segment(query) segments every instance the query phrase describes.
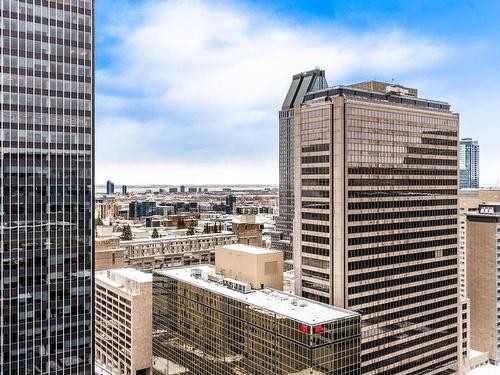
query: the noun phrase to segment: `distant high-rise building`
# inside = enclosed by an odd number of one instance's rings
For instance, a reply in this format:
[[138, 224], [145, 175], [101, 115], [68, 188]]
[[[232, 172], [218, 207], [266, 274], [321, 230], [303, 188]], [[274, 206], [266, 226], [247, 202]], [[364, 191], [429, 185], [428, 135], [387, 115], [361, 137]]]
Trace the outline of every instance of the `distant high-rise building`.
[[129, 203], [129, 217], [132, 218], [138, 218], [142, 217], [155, 215], [156, 211], [156, 202], [152, 201], [146, 201], [140, 202], [138, 201], [134, 201]]
[[169, 193], [176, 193], [178, 192], [178, 188], [172, 187], [170, 188], [169, 189]]
[[127, 194], [127, 187], [126, 185], [122, 185], [122, 194], [125, 195]]
[[108, 180], [106, 184], [106, 194], [110, 195], [113, 194], [114, 194], [114, 183], [112, 181]]
[[349, 86], [336, 86], [306, 94], [301, 107], [294, 107], [294, 155], [295, 207], [293, 240], [296, 293], [302, 296], [359, 312], [362, 316], [362, 374], [455, 374], [461, 365], [461, 344], [459, 324], [461, 305], [458, 290], [458, 226], [457, 219], [459, 118], [446, 103], [417, 97], [417, 90], [381, 82], [371, 81]]
[[94, 101], [93, 78], [94, 63], [93, 40], [93, 0], [70, 1], [0, 1], [2, 45], [0, 56], [0, 98], [1, 108], [0, 131], [0, 156], [1, 164], [0, 193], [1, 293], [0, 297], [1, 315], [0, 333], [1, 341], [0, 374], [93, 374], [93, 280], [94, 128], [93, 113]]
[[475, 189], [479, 188], [479, 146], [478, 141], [473, 140], [470, 138], [463, 138], [460, 142], [460, 189], [468, 189], [472, 188]]
[[232, 195], [227, 195], [225, 201], [226, 199], [226, 206], [228, 207], [227, 212], [229, 214], [233, 214], [234, 212], [235, 207], [236, 203], [236, 196]]
[[500, 325], [500, 310], [499, 306], [500, 296], [500, 289], [498, 285], [500, 278], [500, 222], [500, 203], [485, 203], [479, 205], [477, 211], [467, 213], [467, 271], [466, 275], [467, 291], [467, 296], [470, 300], [469, 310], [470, 314], [469, 324], [470, 348], [482, 352], [488, 352], [490, 361], [500, 364], [500, 336], [498, 332]]
[[[153, 369], [155, 374], [173, 374], [187, 373], [195, 375], [258, 374], [317, 374], [360, 375], [360, 323], [358, 314], [284, 293], [273, 289], [252, 289], [251, 284], [244, 281], [227, 278], [208, 265], [194, 266], [153, 271]], [[264, 265], [265, 269], [259, 272], [272, 272], [271, 267]]]
[[185, 191], [185, 187], [186, 186], [182, 185], [180, 187], [180, 193], [185, 193], [186, 189]]
[[294, 109], [302, 104], [305, 94], [311, 91], [320, 90], [327, 87], [327, 83], [324, 70], [315, 69], [307, 72], [298, 74], [294, 76], [291, 84], [279, 114], [279, 215], [276, 222], [276, 232], [272, 234], [272, 247], [283, 251], [285, 259], [285, 267], [290, 270], [292, 266], [291, 261], [293, 257], [292, 237], [293, 231], [294, 199], [293, 191], [294, 189], [293, 166], [294, 144]]

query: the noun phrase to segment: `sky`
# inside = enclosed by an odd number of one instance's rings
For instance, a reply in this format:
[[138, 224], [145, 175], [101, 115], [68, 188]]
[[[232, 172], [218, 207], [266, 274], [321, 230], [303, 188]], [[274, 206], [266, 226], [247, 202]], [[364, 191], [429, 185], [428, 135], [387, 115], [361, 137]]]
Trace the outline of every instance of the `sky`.
[[451, 103], [453, 111], [460, 113], [462, 137], [472, 137], [480, 142], [480, 181], [483, 186], [496, 185], [500, 180], [499, 126], [500, 86], [500, 23], [497, 18], [500, 11], [500, 1], [432, 0], [376, 0], [237, 1], [98, 0], [96, 6], [96, 183], [101, 184], [110, 178], [117, 184], [278, 184], [278, 114], [293, 74], [319, 67], [325, 69], [329, 85], [346, 84], [372, 79], [391, 81], [419, 89], [419, 96]]

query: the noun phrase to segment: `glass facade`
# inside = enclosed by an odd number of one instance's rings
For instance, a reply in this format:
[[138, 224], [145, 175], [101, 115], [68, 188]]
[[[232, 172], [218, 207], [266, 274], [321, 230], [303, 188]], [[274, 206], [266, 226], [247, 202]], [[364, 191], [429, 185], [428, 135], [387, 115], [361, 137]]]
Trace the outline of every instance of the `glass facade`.
[[264, 309], [196, 285], [155, 272], [153, 276], [153, 374], [171, 374], [184, 373], [204, 375], [211, 374], [246, 374], [250, 375], [293, 374], [360, 374], [360, 333], [359, 316], [354, 314], [318, 325], [308, 325], [277, 313], [271, 309]]
[[475, 141], [470, 138], [465, 138], [460, 141], [460, 189], [479, 189], [479, 146], [478, 141]]
[[1, 290], [2, 323], [0, 327], [1, 341], [0, 374], [93, 374], [92, 332], [93, 196], [93, 2], [89, 0], [60, 0], [54, 1], [26, 0], [1, 0], [0, 61], [1, 103], [0, 132], [2, 178], [0, 182]]
[[301, 104], [306, 93], [327, 88], [327, 83], [324, 71], [318, 69], [295, 75], [293, 79], [279, 115], [279, 216], [276, 222], [276, 232], [271, 235], [272, 248], [283, 252], [285, 261], [285, 269], [293, 269], [291, 261], [293, 257], [292, 235], [293, 231], [294, 201], [294, 165], [293, 161], [294, 149], [294, 107]]

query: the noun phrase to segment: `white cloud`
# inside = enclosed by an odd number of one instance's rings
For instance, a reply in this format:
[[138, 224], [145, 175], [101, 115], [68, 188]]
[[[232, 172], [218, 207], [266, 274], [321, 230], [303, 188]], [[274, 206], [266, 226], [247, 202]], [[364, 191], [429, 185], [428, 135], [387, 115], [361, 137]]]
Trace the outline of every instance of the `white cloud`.
[[[411, 72], [424, 70], [441, 62], [450, 54], [450, 50], [440, 42], [406, 33], [400, 29], [380, 30], [371, 33], [349, 32], [333, 24], [301, 24], [254, 9], [228, 4], [187, 0], [183, 1], [156, 1], [142, 8], [134, 22], [127, 25], [110, 25], [108, 30], [119, 31], [119, 44], [113, 48], [114, 61], [108, 69], [98, 72], [98, 101], [105, 95], [110, 108], [103, 108], [97, 120], [97, 135], [105, 134], [113, 123], [115, 132], [121, 133], [119, 141], [108, 144], [107, 160], [96, 160], [109, 172], [113, 163], [114, 178], [127, 183], [142, 183], [138, 174], [126, 176], [118, 166], [130, 162], [122, 153], [139, 141], [142, 152], [150, 146], [155, 158], [182, 175], [187, 171], [199, 179], [196, 183], [217, 183], [228, 174], [218, 170], [207, 173], [202, 158], [227, 159], [250, 165], [252, 170], [261, 170], [254, 175], [262, 182], [262, 176], [270, 177], [269, 183], [277, 183], [277, 164], [278, 139], [277, 114], [293, 74], [319, 66], [327, 71], [330, 84], [342, 83], [354, 75], [361, 75], [370, 79], [374, 76], [400, 77]], [[253, 176], [252, 172], [240, 176], [236, 172], [234, 184]], [[131, 126], [120, 126], [114, 117], [131, 117], [125, 121]], [[166, 177], [159, 176], [153, 182], [170, 182]], [[155, 171], [145, 161], [142, 170]], [[108, 178], [97, 173], [98, 183]], [[164, 137], [166, 147], [162, 149], [159, 137]], [[182, 150], [185, 155], [183, 161], [176, 157]]]

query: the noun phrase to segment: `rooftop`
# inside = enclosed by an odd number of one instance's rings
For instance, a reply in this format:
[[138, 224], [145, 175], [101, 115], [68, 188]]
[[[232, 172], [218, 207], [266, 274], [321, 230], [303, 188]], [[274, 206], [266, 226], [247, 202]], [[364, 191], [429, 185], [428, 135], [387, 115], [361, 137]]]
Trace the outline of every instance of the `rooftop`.
[[241, 244], [231, 244], [222, 246], [226, 249], [242, 252], [246, 253], [259, 255], [262, 254], [273, 254], [279, 252], [278, 250], [270, 250], [270, 249], [253, 246]]
[[152, 283], [152, 275], [147, 273], [142, 272], [132, 268], [120, 268], [118, 269], [114, 269], [95, 272], [95, 278], [117, 288], [121, 288], [124, 287], [124, 281], [128, 280], [139, 283]]
[[249, 293], [243, 293], [227, 288], [221, 284], [192, 276], [191, 271], [196, 268], [206, 275], [215, 274], [215, 267], [207, 265], [193, 266], [156, 270], [153, 273], [167, 276], [225, 296], [259, 308], [264, 309], [302, 323], [310, 325], [322, 324], [340, 319], [357, 316], [354, 312], [295, 296], [280, 291], [269, 289], [257, 290], [253, 290]]

